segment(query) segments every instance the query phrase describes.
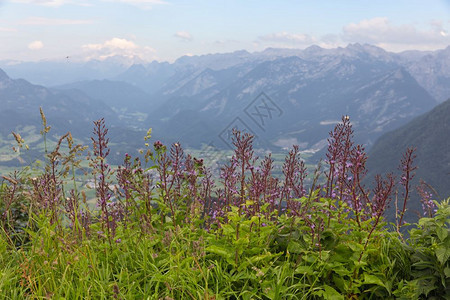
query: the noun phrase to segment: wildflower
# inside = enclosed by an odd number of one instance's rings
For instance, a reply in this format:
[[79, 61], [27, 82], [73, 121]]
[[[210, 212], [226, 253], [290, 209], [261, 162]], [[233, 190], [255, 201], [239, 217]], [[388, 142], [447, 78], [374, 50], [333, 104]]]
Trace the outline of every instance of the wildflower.
[[159, 140], [155, 142], [154, 145], [155, 150], [157, 150], [157, 151], [164, 147], [164, 146], [161, 141], [160, 142]]

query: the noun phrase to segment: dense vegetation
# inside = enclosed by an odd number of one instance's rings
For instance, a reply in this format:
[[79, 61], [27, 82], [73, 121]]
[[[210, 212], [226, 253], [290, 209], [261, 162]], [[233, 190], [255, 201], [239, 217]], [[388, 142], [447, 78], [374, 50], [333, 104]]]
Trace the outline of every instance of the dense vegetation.
[[[297, 146], [290, 151], [283, 166], [283, 178], [275, 178], [272, 173], [273, 161], [270, 155], [260, 160], [254, 156], [251, 135], [237, 131], [233, 132], [234, 156], [222, 167], [220, 178], [214, 179], [202, 160], [185, 154], [180, 144], [176, 143], [168, 147], [158, 140], [150, 147], [150, 133], [145, 137], [146, 143], [141, 158], [125, 155], [122, 166], [114, 170], [108, 165], [108, 133], [103, 120], [95, 121], [92, 153], [88, 157], [90, 175], [95, 182], [97, 208], [90, 209], [85, 191], [75, 181], [87, 148], [75, 144], [70, 133], [62, 136], [54, 150], [47, 154], [44, 168], [39, 172], [26, 170], [3, 176], [0, 188], [1, 209], [0, 264], [0, 294], [3, 299], [111, 299], [415, 299], [448, 299], [450, 282], [450, 202], [433, 202], [425, 186], [420, 187], [425, 216], [405, 234], [404, 217], [414, 174], [414, 149], [408, 149], [401, 160], [402, 175], [398, 180], [392, 175], [376, 176], [372, 191], [362, 185], [367, 157], [362, 146], [352, 144], [353, 131], [348, 116], [330, 133], [328, 150], [325, 162], [315, 170], [311, 186], [304, 185], [308, 175]], [[396, 207], [396, 222], [391, 224], [384, 222], [383, 216], [389, 204]], [[42, 113], [44, 139], [49, 129]], [[19, 134], [14, 134], [21, 148], [24, 144]]]

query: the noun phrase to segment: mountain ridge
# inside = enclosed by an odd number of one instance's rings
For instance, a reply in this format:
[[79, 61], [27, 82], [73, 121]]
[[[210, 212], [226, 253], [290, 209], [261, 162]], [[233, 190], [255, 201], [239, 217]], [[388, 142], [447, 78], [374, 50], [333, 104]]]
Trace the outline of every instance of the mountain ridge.
[[[91, 98], [104, 101], [118, 113], [113, 119], [121, 118], [136, 128], [143, 129], [153, 127], [155, 134], [170, 141], [180, 141], [195, 148], [212, 141], [221, 142], [220, 133], [237, 120], [275, 150], [282, 140], [298, 141], [303, 146], [302, 150], [317, 149], [317, 145], [323, 145], [332, 126], [327, 120], [339, 120], [342, 115], [350, 115], [355, 125], [357, 140], [369, 147], [381, 134], [404, 124], [416, 116], [433, 108], [438, 103], [426, 87], [418, 80], [421, 76], [415, 75], [413, 64], [427, 62], [432, 65], [450, 55], [450, 51], [393, 53], [369, 44], [349, 44], [348, 46], [329, 49], [313, 46], [303, 49], [268, 49], [258, 52], [239, 51], [235, 52], [182, 57], [172, 63], [154, 61], [150, 63], [132, 65], [124, 72], [101, 79], [74, 82], [58, 87], [67, 89], [62, 93], [69, 93], [68, 88], [78, 89]], [[262, 92], [266, 95], [279, 113], [272, 119], [263, 120], [258, 97]], [[446, 68], [440, 68], [436, 78], [445, 76]], [[183, 112], [194, 118], [190, 120], [183, 117]], [[431, 82], [436, 85], [441, 81], [437, 79]], [[266, 120], [266, 124], [257, 124]], [[417, 66], [418, 71], [424, 66]], [[177, 121], [186, 120], [183, 124]]]

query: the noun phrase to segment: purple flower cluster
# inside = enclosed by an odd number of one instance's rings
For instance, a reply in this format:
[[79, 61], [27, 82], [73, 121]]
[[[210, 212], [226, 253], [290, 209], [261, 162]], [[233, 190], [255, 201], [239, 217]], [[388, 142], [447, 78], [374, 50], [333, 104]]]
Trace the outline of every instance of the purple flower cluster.
[[111, 173], [111, 169], [107, 162], [107, 158], [111, 150], [108, 148], [109, 138], [107, 138], [108, 129], [106, 127], [104, 119], [103, 118], [97, 121], [94, 121], [94, 129], [93, 134], [95, 135], [91, 139], [93, 143], [93, 157], [91, 157], [91, 163], [98, 176], [98, 181], [96, 184], [97, 206], [101, 208], [101, 221], [103, 232], [106, 226], [106, 235], [110, 244], [117, 228], [117, 223], [121, 221], [123, 216], [122, 209], [118, 207], [122, 204], [111, 201], [112, 199], [113, 193], [110, 187], [111, 185], [110, 179]]
[[428, 184], [422, 180], [421, 180], [419, 185], [416, 188], [417, 191], [420, 197], [423, 211], [423, 215], [426, 217], [433, 217], [434, 213], [438, 210], [436, 204], [433, 200], [433, 195], [430, 190], [430, 188]]
[[333, 199], [340, 200], [348, 205], [349, 211], [355, 218], [361, 228], [361, 222], [373, 217], [377, 225], [379, 220], [386, 210], [391, 199], [390, 197], [394, 190], [395, 180], [392, 174], [388, 174], [384, 180], [381, 176], [375, 176], [375, 183], [371, 195], [369, 190], [365, 188], [362, 182], [367, 172], [366, 167], [367, 155], [363, 146], [353, 144], [353, 130], [348, 116], [344, 116], [341, 123], [337, 124], [333, 131], [330, 134], [328, 150], [326, 155], [329, 168], [326, 174], [327, 181], [325, 185], [326, 197]]
[[279, 204], [279, 210], [281, 211], [282, 204], [281, 206], [282, 201], [286, 201], [286, 205], [289, 212], [298, 214], [300, 207], [300, 202], [296, 201], [292, 201], [293, 198], [299, 198], [303, 197], [306, 193], [304, 182], [308, 174], [306, 168], [304, 161], [300, 159], [300, 154], [298, 145], [294, 145], [292, 150], [288, 154], [285, 159], [282, 169], [284, 177], [284, 181], [283, 185], [280, 199]]

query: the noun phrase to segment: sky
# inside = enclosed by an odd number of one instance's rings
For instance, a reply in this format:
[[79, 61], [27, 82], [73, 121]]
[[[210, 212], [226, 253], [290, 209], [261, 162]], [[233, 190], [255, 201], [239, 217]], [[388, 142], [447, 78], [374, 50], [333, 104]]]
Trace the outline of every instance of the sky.
[[103, 59], [118, 55], [150, 61], [154, 60], [171, 62], [184, 55], [197, 55], [230, 52], [244, 49], [250, 52], [261, 51], [267, 48], [305, 48], [312, 45], [318, 45], [325, 48], [344, 47], [350, 43], [372, 44], [394, 52], [409, 50], [430, 50], [443, 49], [450, 45], [450, 0], [272, 0], [58, 0], [0, 0], [0, 60], [38, 61], [43, 60], [60, 60], [69, 57], [80, 60]]

